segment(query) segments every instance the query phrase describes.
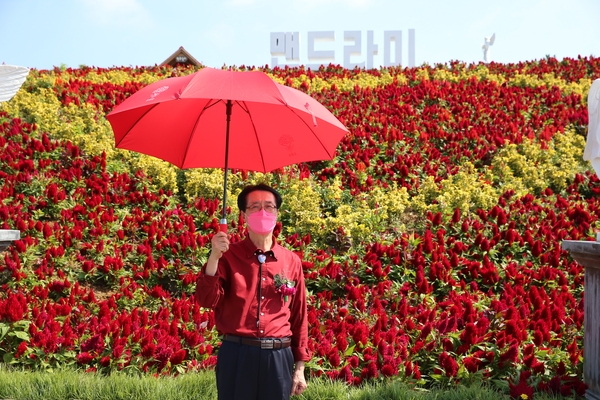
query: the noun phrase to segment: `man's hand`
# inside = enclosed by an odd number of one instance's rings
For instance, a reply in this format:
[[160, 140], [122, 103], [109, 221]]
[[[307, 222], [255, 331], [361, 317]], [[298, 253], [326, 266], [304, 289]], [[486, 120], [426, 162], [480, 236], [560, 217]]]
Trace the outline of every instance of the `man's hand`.
[[205, 272], [206, 275], [213, 276], [217, 273], [218, 261], [226, 251], [228, 251], [230, 243], [228, 233], [220, 231], [213, 236], [211, 240], [211, 252], [207, 261], [207, 264]]
[[217, 259], [221, 258], [222, 254], [228, 250], [230, 242], [229, 240], [228, 233], [220, 231], [213, 236], [211, 240], [211, 252], [210, 256], [212, 257], [214, 255]]
[[298, 395], [302, 394], [307, 387], [304, 374], [304, 362], [299, 360], [296, 364], [292, 380], [292, 388], [291, 395]]

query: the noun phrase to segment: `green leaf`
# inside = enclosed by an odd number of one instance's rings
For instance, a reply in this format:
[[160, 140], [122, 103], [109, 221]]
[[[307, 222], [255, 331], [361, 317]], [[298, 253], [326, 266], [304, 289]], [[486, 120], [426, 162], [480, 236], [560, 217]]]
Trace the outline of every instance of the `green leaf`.
[[0, 321], [0, 340], [2, 340], [6, 334], [7, 334], [10, 329], [10, 326], [4, 323], [1, 323]]
[[353, 345], [348, 347], [344, 353], [344, 357], [345, 356], [347, 357], [352, 355], [356, 346], [355, 344]]
[[9, 364], [14, 358], [13, 354], [11, 353], [5, 353], [3, 356], [3, 362], [7, 364]]
[[13, 336], [17, 338], [22, 340], [27, 341], [31, 338], [30, 337], [28, 333], [23, 331], [15, 331], [14, 333], [13, 331]]

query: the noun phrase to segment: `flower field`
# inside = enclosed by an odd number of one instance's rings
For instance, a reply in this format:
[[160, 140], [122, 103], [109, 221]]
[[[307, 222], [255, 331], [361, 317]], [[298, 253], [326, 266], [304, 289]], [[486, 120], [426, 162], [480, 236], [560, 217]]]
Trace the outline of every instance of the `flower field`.
[[[334, 65], [317, 70], [260, 68], [276, 80], [309, 93], [327, 107], [351, 130], [338, 147], [336, 159], [290, 166], [267, 174], [236, 170], [231, 172], [227, 207], [233, 221], [233, 241], [244, 235], [234, 202], [244, 183], [264, 181], [278, 187], [284, 198], [277, 239], [301, 255], [309, 294], [309, 338], [314, 357], [306, 369], [312, 376], [328, 376], [356, 386], [366, 381], [399, 379], [421, 387], [482, 381], [498, 384], [515, 396], [541, 391], [581, 396], [583, 392], [583, 268], [561, 249], [562, 240], [594, 240], [600, 214], [600, 183], [589, 163], [582, 161], [588, 122], [587, 93], [594, 79], [600, 78], [600, 58], [547, 59], [515, 64], [466, 64], [454, 61], [444, 65], [352, 71]], [[0, 212], [3, 229], [19, 229], [22, 237], [0, 255], [0, 354], [6, 364], [39, 370], [72, 367], [108, 373], [117, 370], [170, 375], [214, 367], [219, 340], [210, 310], [199, 308], [193, 301], [195, 277], [208, 255], [210, 238], [218, 227], [223, 174], [218, 170], [181, 170], [163, 161], [115, 148], [105, 115], [131, 94], [147, 84], [177, 74], [193, 73], [194, 69], [158, 67], [82, 68], [75, 69], [33, 70], [14, 99], [0, 105]]]

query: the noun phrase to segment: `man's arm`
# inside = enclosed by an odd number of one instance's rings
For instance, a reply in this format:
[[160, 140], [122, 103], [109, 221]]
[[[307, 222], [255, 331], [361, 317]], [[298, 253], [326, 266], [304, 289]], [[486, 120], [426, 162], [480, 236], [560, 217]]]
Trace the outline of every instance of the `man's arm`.
[[223, 232], [218, 232], [212, 237], [211, 242], [211, 252], [207, 261], [205, 272], [206, 275], [212, 276], [216, 275], [219, 260], [222, 256], [229, 248], [229, 241], [227, 233]]
[[196, 284], [195, 299], [201, 307], [214, 308], [222, 295], [223, 291], [216, 276], [218, 268], [219, 261], [223, 254], [229, 247], [229, 240], [227, 234], [223, 232], [219, 232], [212, 237], [211, 242], [211, 251], [203, 272], [198, 277]]

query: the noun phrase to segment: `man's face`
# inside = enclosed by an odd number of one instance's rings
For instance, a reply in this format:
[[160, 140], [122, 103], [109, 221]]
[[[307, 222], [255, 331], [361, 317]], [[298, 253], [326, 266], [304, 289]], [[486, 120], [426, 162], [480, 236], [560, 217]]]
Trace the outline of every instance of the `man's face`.
[[274, 194], [268, 191], [262, 191], [258, 190], [252, 192], [247, 195], [246, 204], [246, 208], [245, 212], [246, 216], [250, 215], [263, 209], [267, 212], [273, 214], [277, 214], [276, 201]]

